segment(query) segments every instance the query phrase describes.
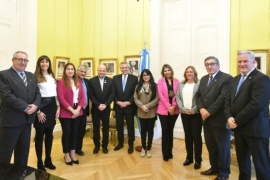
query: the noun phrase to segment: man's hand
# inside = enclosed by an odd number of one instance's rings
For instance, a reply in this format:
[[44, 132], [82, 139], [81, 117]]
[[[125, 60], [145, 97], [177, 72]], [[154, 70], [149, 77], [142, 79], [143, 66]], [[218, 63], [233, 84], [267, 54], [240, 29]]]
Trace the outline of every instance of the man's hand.
[[201, 108], [200, 111], [201, 117], [202, 115], [202, 120], [205, 121], [210, 115], [210, 114], [205, 108]]
[[28, 107], [29, 109], [26, 111], [25, 112], [29, 115], [33, 114], [35, 111], [36, 113], [37, 107], [35, 104], [29, 104]]
[[236, 122], [235, 124], [235, 119], [232, 117], [231, 116], [228, 120], [228, 124], [231, 129], [235, 129], [237, 126]]

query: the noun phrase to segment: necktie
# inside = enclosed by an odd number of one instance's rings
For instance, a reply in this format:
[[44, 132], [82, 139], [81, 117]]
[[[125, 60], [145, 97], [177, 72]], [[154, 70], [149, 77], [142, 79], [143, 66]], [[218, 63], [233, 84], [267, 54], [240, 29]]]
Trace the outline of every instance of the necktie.
[[126, 81], [126, 76], [125, 74], [123, 80], [122, 84], [123, 92], [125, 91]]
[[100, 78], [101, 91], [102, 90], [103, 92], [104, 79]]
[[85, 100], [85, 106], [84, 107], [88, 106], [87, 105], [88, 96], [87, 95], [87, 90], [84, 80], [82, 80], [83, 90], [84, 88]]
[[239, 81], [235, 95], [237, 95], [238, 92], [245, 79], [246, 74], [245, 76], [244, 73], [241, 77], [240, 81]]
[[27, 81], [25, 73], [23, 73], [21, 72], [20, 74], [23, 81], [26, 87], [27, 87]]
[[213, 79], [213, 76], [210, 76], [207, 86], [209, 86], [211, 83]]

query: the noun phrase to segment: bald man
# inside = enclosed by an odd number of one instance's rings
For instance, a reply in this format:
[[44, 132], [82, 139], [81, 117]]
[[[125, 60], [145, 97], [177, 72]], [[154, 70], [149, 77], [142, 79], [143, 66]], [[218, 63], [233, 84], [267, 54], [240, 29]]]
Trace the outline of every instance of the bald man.
[[[94, 77], [89, 80], [89, 95], [90, 99], [92, 102], [92, 106], [91, 113], [92, 111], [93, 129], [94, 134], [93, 137], [95, 147], [93, 151], [93, 154], [97, 154], [99, 152], [100, 146], [102, 147], [104, 155], [108, 153], [108, 147], [107, 149], [108, 144], [109, 134], [109, 122], [110, 114], [111, 108], [110, 110], [110, 105], [114, 98], [115, 88], [112, 79], [106, 76], [106, 66], [102, 64], [98, 66], [97, 72], [98, 70], [98, 76]], [[102, 132], [103, 136], [102, 143], [100, 141], [100, 119], [102, 122]]]

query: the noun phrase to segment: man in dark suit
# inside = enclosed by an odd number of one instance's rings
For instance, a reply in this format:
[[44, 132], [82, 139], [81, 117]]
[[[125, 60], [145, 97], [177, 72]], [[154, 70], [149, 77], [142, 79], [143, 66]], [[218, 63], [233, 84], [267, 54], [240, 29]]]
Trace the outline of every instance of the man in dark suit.
[[89, 91], [90, 99], [92, 102], [92, 108], [91, 113], [92, 111], [93, 129], [93, 133], [94, 131], [93, 138], [95, 147], [93, 151], [93, 154], [97, 154], [99, 152], [100, 146], [100, 119], [102, 122], [102, 130], [103, 138], [102, 143], [101, 145], [103, 149], [103, 153], [106, 154], [108, 153], [108, 147], [107, 149], [108, 144], [109, 134], [109, 123], [111, 108], [110, 110], [110, 105], [114, 98], [115, 89], [114, 86], [112, 79], [106, 76], [106, 66], [102, 64], [98, 66], [98, 76], [94, 77], [93, 78], [89, 80]]
[[11, 157], [14, 150], [14, 164], [17, 164], [26, 166], [28, 161], [29, 149], [30, 145], [31, 125], [35, 120], [35, 115], [41, 100], [41, 96], [37, 84], [37, 80], [33, 73], [25, 71], [28, 61], [29, 63], [28, 56], [25, 52], [17, 51], [13, 55], [11, 68], [0, 72], [0, 141], [0, 163], [10, 163]]
[[124, 126], [124, 116], [127, 124], [128, 134], [128, 146], [129, 144], [128, 152], [129, 154], [133, 153], [134, 149], [135, 132], [134, 127], [134, 117], [136, 113], [137, 108], [134, 102], [134, 98], [133, 97], [135, 88], [138, 83], [138, 77], [133, 75], [129, 74], [128, 75], [129, 67], [127, 62], [122, 62], [120, 65], [120, 69], [122, 73], [122, 74], [114, 76], [113, 80], [115, 87], [115, 92], [114, 109], [116, 113], [116, 123], [118, 135], [118, 145], [114, 148], [115, 152], [123, 147], [124, 139], [123, 124]]
[[224, 106], [226, 95], [228, 91], [229, 84], [232, 78], [229, 74], [224, 73], [220, 71], [219, 61], [216, 57], [210, 56], [205, 59], [204, 64], [209, 75], [202, 77], [201, 81], [196, 97], [197, 106], [199, 110], [202, 117], [203, 123], [205, 140], [207, 149], [208, 149], [211, 168], [205, 171], [200, 172], [203, 175], [217, 175], [216, 180], [223, 179], [228, 179], [230, 172], [230, 130], [226, 128], [226, 121], [224, 113]]
[[270, 127], [269, 120], [269, 109], [270, 87], [270, 82], [269, 77], [257, 70], [255, 66], [255, 59], [253, 51], [247, 51], [243, 50], [238, 52], [238, 67], [241, 74], [240, 74], [233, 79], [229, 89], [229, 93], [226, 100], [225, 109], [226, 116], [229, 128], [233, 129], [234, 131], [237, 159], [240, 173], [238, 178], [241, 180], [251, 179], [251, 162], [250, 157], [252, 157], [255, 168], [257, 179], [270, 179], [270, 169], [269, 146]]
[[84, 89], [85, 99], [85, 108], [83, 108], [83, 115], [79, 117], [80, 122], [79, 127], [77, 143], [76, 150], [76, 154], [81, 155], [79, 156], [84, 156], [84, 152], [82, 150], [83, 143], [83, 139], [85, 134], [86, 126], [87, 116], [89, 116], [89, 96], [88, 85], [88, 81], [85, 77], [87, 72], [87, 67], [84, 65], [79, 65], [78, 69], [77, 70], [77, 75], [79, 79], [82, 83], [83, 89]]

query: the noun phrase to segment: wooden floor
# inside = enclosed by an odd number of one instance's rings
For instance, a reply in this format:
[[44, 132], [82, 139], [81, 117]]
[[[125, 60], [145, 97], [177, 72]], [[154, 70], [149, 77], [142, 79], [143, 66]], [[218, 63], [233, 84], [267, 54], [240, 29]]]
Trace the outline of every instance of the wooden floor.
[[[92, 152], [94, 147], [93, 141], [90, 137], [89, 131], [88, 130], [85, 136], [83, 150], [86, 154], [83, 156], [77, 156], [81, 164], [69, 166], [64, 163], [61, 141], [61, 132], [54, 133], [55, 138], [54, 139], [52, 153], [52, 158], [53, 162], [56, 167], [56, 170], [51, 170], [47, 169], [47, 172], [70, 180], [81, 180], [85, 179], [90, 180], [111, 180], [141, 179], [158, 180], [160, 179], [181, 180], [189, 179], [187, 180], [211, 180], [215, 178], [215, 176], [204, 176], [200, 175], [200, 171], [209, 169], [209, 163], [207, 151], [205, 145], [203, 148], [203, 157], [202, 168], [198, 170], [194, 170], [193, 165], [187, 166], [183, 166], [182, 164], [185, 160], [186, 155], [184, 141], [179, 139], [174, 139], [173, 159], [166, 162], [162, 160], [161, 145], [161, 140], [154, 140], [152, 148], [152, 158], [146, 158], [148, 157], [141, 158], [139, 152], [134, 151], [130, 156], [127, 152], [128, 145], [125, 138], [124, 148], [118, 151], [113, 151], [114, 146], [111, 142], [108, 147], [110, 153], [106, 154], [103, 154], [101, 149], [98, 154], [94, 155]], [[34, 144], [32, 141], [31, 145], [28, 165], [36, 168], [36, 158]], [[234, 161], [231, 166], [231, 170], [230, 179], [238, 179], [238, 168]], [[140, 138], [136, 136], [135, 146], [140, 145]]]

